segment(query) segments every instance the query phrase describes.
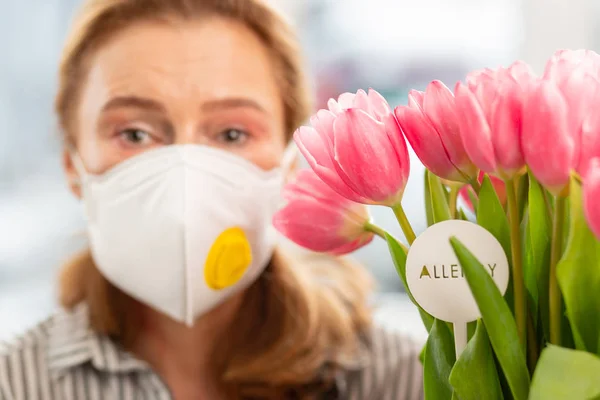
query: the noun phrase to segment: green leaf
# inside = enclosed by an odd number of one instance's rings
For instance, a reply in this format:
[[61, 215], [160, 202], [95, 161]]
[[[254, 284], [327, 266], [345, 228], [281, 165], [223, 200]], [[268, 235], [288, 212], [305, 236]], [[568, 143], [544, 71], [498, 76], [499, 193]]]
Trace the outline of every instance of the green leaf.
[[478, 323], [477, 321], [472, 321], [467, 324], [467, 337], [469, 341], [474, 335], [475, 335]]
[[406, 278], [406, 252], [398, 241], [392, 236], [387, 233], [385, 233], [386, 240], [388, 244], [388, 247], [398, 274], [402, 281], [406, 292], [411, 300], [418, 308], [422, 320], [428, 332], [430, 331], [433, 324], [434, 318], [419, 306], [409, 289]]
[[481, 312], [482, 318], [489, 335], [490, 342], [504, 373], [515, 400], [526, 400], [529, 388], [529, 376], [523, 352], [519, 340], [515, 321], [509, 308], [492, 278], [485, 268], [465, 246], [453, 236], [450, 241], [461, 266], [468, 284]]
[[510, 230], [506, 213], [500, 201], [492, 183], [488, 176], [485, 174], [479, 195], [479, 203], [477, 215], [477, 223], [495, 236], [502, 246], [508, 258], [510, 258], [511, 251]]
[[436, 223], [447, 220], [452, 219], [449, 209], [447, 197], [447, 192], [440, 179], [436, 176], [430, 173], [429, 172], [428, 177], [430, 194], [432, 211], [433, 219], [434, 223]]
[[420, 354], [419, 355], [419, 359], [422, 365], [423, 364], [424, 364], [425, 355], [426, 351], [426, 345], [424, 345], [421, 350]]
[[429, 179], [430, 172], [426, 168], [424, 175], [424, 187], [425, 203], [426, 219], [428, 227], [434, 224], [432, 203], [431, 200], [431, 195]]
[[445, 322], [435, 319], [427, 341], [424, 362], [424, 384], [425, 400], [451, 400], [453, 391], [448, 379], [453, 365], [455, 361], [455, 353], [453, 336]]
[[502, 391], [496, 368], [492, 351], [484, 324], [479, 319], [474, 336], [468, 343], [465, 349], [460, 356], [453, 368], [449, 378], [450, 383], [461, 400], [503, 400]]
[[596, 353], [600, 350], [598, 340], [600, 333], [600, 243], [589, 229], [584, 215], [583, 208], [581, 184], [574, 178], [571, 182], [570, 189], [570, 219], [569, 236], [567, 241], [565, 253], [557, 266], [557, 275], [566, 307], [567, 315], [571, 324], [577, 349]]
[[[511, 252], [510, 229], [506, 212], [487, 173], [484, 177], [479, 195], [479, 203], [477, 217], [477, 223], [491, 233], [500, 242], [509, 261], [511, 258]], [[512, 278], [504, 297], [512, 310], [513, 304], [513, 299]]]
[[576, 348], [574, 337], [570, 322], [567, 316], [566, 309], [563, 302], [562, 310], [561, 329], [561, 346], [568, 348]]
[[530, 400], [580, 400], [594, 399], [600, 397], [600, 358], [592, 354], [586, 352], [562, 348], [557, 346], [550, 345], [542, 353], [533, 378], [530, 396]]
[[544, 190], [531, 174], [529, 188], [529, 201], [527, 209], [524, 233], [524, 265], [523, 265], [525, 285], [528, 291], [534, 317], [540, 315], [542, 326], [546, 336], [549, 337], [549, 299], [548, 295], [549, 285], [549, 269], [551, 234], [552, 229], [550, 217], [544, 196]]

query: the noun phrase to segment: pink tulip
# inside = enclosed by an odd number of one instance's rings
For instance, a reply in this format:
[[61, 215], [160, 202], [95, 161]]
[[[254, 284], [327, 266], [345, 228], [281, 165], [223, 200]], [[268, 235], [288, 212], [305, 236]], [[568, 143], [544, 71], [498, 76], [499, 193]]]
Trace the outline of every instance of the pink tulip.
[[459, 116], [459, 126], [462, 139], [466, 152], [475, 165], [483, 171], [507, 179], [511, 178], [525, 168], [525, 162], [521, 149], [521, 141], [523, 110], [523, 103], [528, 89], [535, 78], [533, 73], [528, 65], [519, 61], [512, 64], [509, 68], [489, 69], [472, 72], [467, 77], [466, 83], [458, 83], [455, 90], [456, 100], [456, 111]]
[[570, 131], [574, 136], [574, 140], [577, 147], [574, 157], [575, 169], [581, 176], [585, 176], [590, 162], [594, 157], [600, 157], [600, 117], [595, 109], [597, 104], [600, 104], [600, 55], [590, 50], [558, 50], [547, 63], [544, 75], [546, 79], [552, 80], [559, 88], [567, 100], [570, 110]]
[[574, 73], [581, 73], [582, 71], [596, 77], [600, 77], [600, 55], [590, 50], [581, 49], [577, 50], [562, 49], [555, 52], [546, 64], [544, 72], [544, 78], [554, 81], [562, 90], [567, 86]]
[[570, 178], [571, 170], [575, 164], [575, 141], [569, 130], [567, 119], [569, 116], [568, 103], [556, 85], [552, 81], [544, 80], [538, 84], [529, 97], [525, 109], [523, 144], [523, 152], [530, 170], [542, 185], [554, 194], [560, 194], [568, 184]]
[[588, 165], [591, 159], [600, 155], [600, 119], [595, 110], [600, 99], [600, 56], [590, 51], [579, 51], [561, 50], [552, 57], [547, 64], [543, 79], [534, 85], [530, 92], [525, 107], [525, 117], [523, 123], [523, 153], [530, 169], [543, 186], [557, 195], [567, 189], [572, 171], [578, 171], [582, 176], [586, 174]]
[[[600, 114], [596, 111], [591, 111], [584, 119], [581, 130], [579, 158], [577, 162], [576, 171], [583, 177], [587, 176], [588, 171], [591, 161], [595, 158], [600, 157]], [[596, 90], [596, 95], [591, 102], [592, 105], [600, 105], [600, 90]]]
[[589, 226], [598, 239], [600, 240], [600, 206], [598, 200], [600, 197], [600, 159], [596, 158], [590, 162], [589, 171], [584, 180], [583, 188], [584, 208], [585, 213]]
[[353, 202], [335, 192], [326, 184], [312, 170], [300, 170], [294, 180], [284, 188], [283, 196], [287, 200], [288, 204], [274, 216], [273, 223], [276, 229], [289, 239], [301, 246], [316, 252], [326, 252], [334, 254], [346, 254], [368, 244], [375, 236], [365, 228], [371, 219], [366, 205]]
[[320, 178], [339, 194], [355, 202], [391, 206], [398, 204], [401, 200], [408, 177], [410, 167], [407, 147], [395, 117], [385, 99], [373, 89], [367, 93], [359, 89], [356, 95], [349, 93], [342, 94], [337, 101], [331, 99], [328, 104], [330, 110], [320, 110], [311, 119], [312, 127], [301, 127], [294, 134], [294, 140], [311, 167]]
[[395, 109], [395, 114], [407, 140], [421, 161], [432, 173], [446, 180], [453, 181], [470, 182], [477, 174], [477, 169], [468, 157], [463, 145], [460, 135], [454, 95], [441, 81], [434, 81], [429, 84], [424, 93], [414, 90], [409, 93], [408, 106], [400, 106]]

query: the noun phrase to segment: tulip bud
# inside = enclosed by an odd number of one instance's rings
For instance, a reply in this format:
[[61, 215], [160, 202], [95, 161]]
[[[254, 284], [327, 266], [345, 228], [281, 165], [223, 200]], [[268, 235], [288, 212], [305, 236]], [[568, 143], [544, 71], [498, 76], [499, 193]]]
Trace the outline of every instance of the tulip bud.
[[292, 182], [285, 186], [283, 196], [287, 201], [287, 205], [276, 213], [272, 222], [276, 229], [296, 244], [313, 251], [335, 254], [344, 254], [355, 250], [369, 243], [375, 235], [367, 229], [371, 218], [366, 205], [353, 202], [335, 192], [316, 175], [314, 171], [308, 170], [300, 170]]
[[523, 107], [528, 89], [534, 80], [534, 76], [528, 65], [522, 62], [516, 62], [508, 68], [501, 68], [497, 70], [476, 71], [468, 75], [466, 84], [461, 83], [457, 84], [455, 91], [460, 132], [466, 152], [475, 165], [485, 172], [496, 175], [504, 179], [510, 179], [525, 169], [525, 162], [521, 149]]
[[560, 194], [567, 186], [570, 179], [571, 169], [574, 165], [575, 155], [575, 141], [568, 128], [568, 105], [556, 85], [549, 81], [543, 80], [532, 92], [527, 102], [524, 123], [523, 150], [528, 167], [541, 184], [554, 194]]
[[443, 179], [451, 181], [469, 182], [477, 175], [477, 169], [466, 154], [460, 135], [454, 97], [451, 91], [440, 81], [433, 81], [428, 86], [425, 93], [413, 90], [409, 94], [408, 106], [400, 106], [395, 109], [395, 114], [404, 134], [414, 151], [426, 168], [436, 175]]
[[592, 51], [584, 50], [559, 50], [547, 63], [543, 79], [532, 89], [525, 107], [523, 150], [529, 168], [543, 186], [555, 194], [564, 193], [568, 188], [571, 173], [575, 171], [585, 177], [590, 160], [600, 155], [600, 118], [597, 114], [596, 107], [600, 98], [600, 56]]
[[408, 178], [410, 166], [407, 147], [397, 122], [386, 101], [375, 90], [370, 90], [368, 94], [361, 90], [356, 95], [348, 93], [342, 94], [337, 101], [329, 100], [329, 110], [320, 110], [311, 120], [312, 127], [301, 127], [294, 135], [294, 140], [311, 167], [320, 178], [339, 194], [358, 203], [392, 206], [400, 202]]

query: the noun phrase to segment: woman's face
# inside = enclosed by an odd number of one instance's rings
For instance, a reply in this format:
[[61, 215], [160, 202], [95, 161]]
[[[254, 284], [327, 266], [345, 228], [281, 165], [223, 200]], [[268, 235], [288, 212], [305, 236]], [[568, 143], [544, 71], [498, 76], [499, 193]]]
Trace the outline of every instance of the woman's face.
[[[100, 174], [126, 159], [147, 150], [171, 144], [201, 144], [217, 147], [236, 154], [265, 169], [273, 168], [280, 163], [285, 147], [283, 106], [268, 51], [252, 31], [238, 23], [219, 18], [214, 18], [195, 22], [163, 23], [154, 22], [137, 23], [116, 35], [99, 49], [92, 60], [87, 79], [83, 84], [75, 122], [77, 150], [88, 172]], [[71, 178], [78, 177], [69, 155], [65, 153], [65, 165]]]

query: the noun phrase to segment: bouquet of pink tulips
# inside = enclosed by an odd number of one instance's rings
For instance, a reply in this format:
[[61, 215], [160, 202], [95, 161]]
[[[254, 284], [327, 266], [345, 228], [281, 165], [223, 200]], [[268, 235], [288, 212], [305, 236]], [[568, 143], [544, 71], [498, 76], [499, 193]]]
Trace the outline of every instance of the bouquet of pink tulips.
[[[293, 138], [312, 169], [301, 170], [283, 192], [288, 204], [273, 219], [277, 229], [294, 242], [312, 251], [343, 255], [366, 245], [377, 235], [386, 241], [398, 272], [408, 294], [418, 308], [429, 334], [422, 356], [426, 399], [440, 400], [524, 399], [600, 399], [600, 205], [596, 200], [600, 194], [600, 56], [590, 51], [560, 50], [551, 57], [542, 75], [536, 75], [525, 62], [516, 62], [507, 68], [489, 69], [472, 72], [451, 91], [440, 81], [432, 81], [424, 92], [410, 91], [408, 103], [392, 110], [384, 98], [374, 90], [345, 93], [311, 118], [311, 126], [301, 127]], [[416, 237], [401, 202], [410, 170], [407, 141], [425, 166], [425, 192], [426, 214], [429, 225], [452, 219], [472, 220], [492, 234], [503, 247], [510, 265], [509, 289], [503, 295], [479, 260], [458, 239], [449, 240], [482, 317], [468, 325], [468, 344], [460, 354], [455, 353], [453, 326], [432, 316], [415, 301], [406, 282], [406, 257]], [[376, 225], [365, 205], [378, 205], [391, 207], [405, 236], [408, 247]], [[456, 206], [460, 198], [470, 211]]]

